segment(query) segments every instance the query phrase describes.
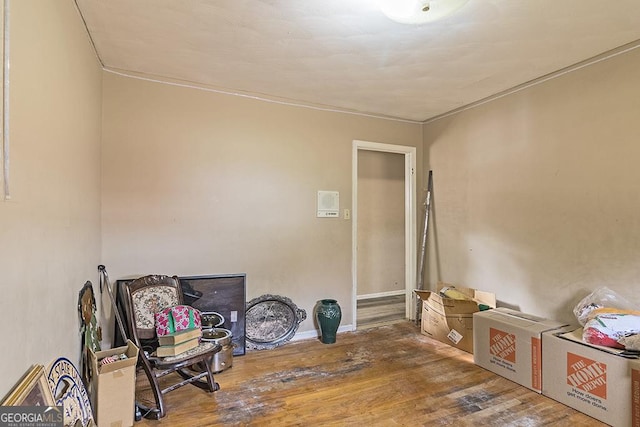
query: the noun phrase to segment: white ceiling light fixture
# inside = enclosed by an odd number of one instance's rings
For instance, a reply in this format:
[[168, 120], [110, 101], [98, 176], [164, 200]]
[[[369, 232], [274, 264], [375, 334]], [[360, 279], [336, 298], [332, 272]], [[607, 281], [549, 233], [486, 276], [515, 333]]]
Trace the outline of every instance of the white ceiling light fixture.
[[457, 10], [470, 0], [380, 0], [380, 9], [388, 18], [394, 21], [405, 24], [421, 24], [434, 21], [442, 18], [452, 13]]

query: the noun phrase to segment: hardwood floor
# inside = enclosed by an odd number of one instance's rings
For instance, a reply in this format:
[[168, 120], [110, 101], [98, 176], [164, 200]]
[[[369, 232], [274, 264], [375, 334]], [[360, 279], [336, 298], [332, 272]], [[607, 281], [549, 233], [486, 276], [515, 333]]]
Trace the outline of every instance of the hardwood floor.
[[376, 298], [363, 299], [357, 301], [357, 328], [361, 329], [386, 325], [405, 320], [406, 311], [405, 308], [405, 295], [395, 295]]
[[[162, 425], [178, 427], [217, 426], [433, 426], [438, 425], [461, 426], [599, 426], [603, 424], [583, 414], [474, 365], [472, 355], [426, 337], [413, 322], [405, 321], [400, 323], [339, 334], [335, 344], [323, 344], [317, 339], [291, 342], [272, 350], [252, 351], [233, 359], [233, 367], [214, 376], [222, 388], [211, 395], [191, 385], [172, 392], [166, 396], [167, 416], [158, 421], [142, 420], [135, 426], [151, 426]], [[144, 375], [141, 371], [138, 375], [138, 400], [150, 396]]]

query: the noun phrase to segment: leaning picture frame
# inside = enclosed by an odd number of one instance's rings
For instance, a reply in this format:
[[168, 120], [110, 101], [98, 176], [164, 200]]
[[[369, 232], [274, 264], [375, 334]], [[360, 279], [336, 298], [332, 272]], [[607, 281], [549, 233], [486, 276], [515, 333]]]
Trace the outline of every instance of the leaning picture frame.
[[213, 312], [221, 315], [225, 322], [220, 327], [229, 330], [232, 336], [233, 356], [245, 355], [246, 351], [246, 328], [245, 324], [246, 302], [246, 273], [211, 275], [199, 276], [179, 276], [185, 303], [197, 309], [203, 313]]
[[0, 404], [3, 406], [56, 406], [55, 401], [52, 394], [45, 375], [44, 365], [33, 365], [23, 376], [20, 380], [10, 391]]

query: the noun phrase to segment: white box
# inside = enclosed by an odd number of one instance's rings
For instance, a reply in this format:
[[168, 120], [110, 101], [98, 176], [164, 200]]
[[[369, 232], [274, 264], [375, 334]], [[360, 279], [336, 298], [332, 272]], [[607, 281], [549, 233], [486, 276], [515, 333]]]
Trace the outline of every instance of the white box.
[[543, 356], [543, 395], [547, 396], [612, 426], [640, 426], [640, 361], [636, 359], [629, 359], [581, 342], [581, 330], [574, 327], [566, 327], [565, 332], [556, 331], [543, 333], [542, 342]]
[[473, 351], [475, 364], [539, 393], [542, 393], [542, 357], [541, 334], [546, 331], [555, 330], [567, 324], [558, 321], [546, 319], [505, 308], [498, 308], [493, 310], [478, 312], [473, 314]]

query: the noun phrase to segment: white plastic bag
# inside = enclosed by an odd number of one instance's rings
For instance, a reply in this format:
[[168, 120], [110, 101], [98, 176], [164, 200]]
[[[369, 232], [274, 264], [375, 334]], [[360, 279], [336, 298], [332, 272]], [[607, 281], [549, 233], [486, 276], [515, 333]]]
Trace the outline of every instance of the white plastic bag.
[[590, 312], [595, 309], [600, 308], [615, 308], [623, 310], [633, 310], [634, 308], [629, 301], [614, 291], [605, 286], [597, 289], [580, 301], [574, 308], [573, 312], [581, 326], [583, 326], [587, 323]]

